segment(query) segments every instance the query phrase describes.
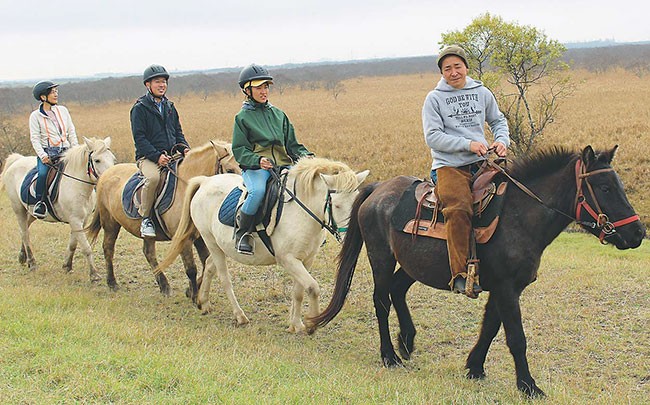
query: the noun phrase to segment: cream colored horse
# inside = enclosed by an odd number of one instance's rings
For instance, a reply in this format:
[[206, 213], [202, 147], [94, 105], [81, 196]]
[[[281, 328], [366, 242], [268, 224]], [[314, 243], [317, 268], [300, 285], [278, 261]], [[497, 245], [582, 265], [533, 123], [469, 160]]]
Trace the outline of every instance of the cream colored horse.
[[[255, 235], [255, 255], [244, 255], [236, 253], [232, 227], [222, 224], [218, 219], [218, 213], [224, 199], [234, 187], [242, 186], [242, 178], [233, 174], [209, 177], [196, 177], [188, 185], [179, 226], [172, 240], [171, 250], [161, 264], [160, 270], [167, 268], [189, 243], [198, 231], [209, 249], [210, 256], [206, 263], [197, 299], [198, 307], [207, 313], [210, 309], [209, 296], [212, 277], [217, 272], [230, 302], [238, 325], [247, 324], [249, 320], [237, 302], [226, 265], [226, 256], [245, 265], [268, 265], [279, 264], [293, 277], [294, 283], [288, 331], [294, 333], [305, 331], [301, 313], [303, 297], [307, 293], [309, 301], [308, 315], [312, 317], [319, 313], [319, 285], [308, 271], [327, 234], [322, 225], [313, 218], [293, 198], [285, 204], [280, 220], [270, 236], [275, 252], [274, 257]], [[346, 164], [319, 158], [301, 160], [288, 172], [287, 189], [294, 190], [297, 197], [321, 221], [327, 224], [332, 217], [334, 226], [347, 226], [350, 211], [359, 186], [369, 174], [367, 170], [356, 175]]]
[[[97, 207], [87, 228], [88, 236], [95, 243], [100, 229], [104, 229], [103, 248], [107, 271], [107, 284], [115, 291], [118, 287], [114, 273], [113, 259], [116, 240], [122, 227], [134, 236], [142, 239], [140, 233], [140, 220], [127, 217], [122, 206], [121, 196], [126, 183], [132, 175], [138, 171], [136, 165], [132, 163], [114, 165], [97, 184]], [[239, 167], [232, 155], [230, 144], [219, 141], [212, 141], [190, 150], [182, 163], [178, 166], [176, 196], [170, 208], [161, 217], [170, 233], [174, 233], [178, 225], [182, 204], [182, 200], [188, 180], [196, 175], [212, 175], [216, 173], [240, 173]], [[194, 299], [197, 291], [196, 270], [191, 245], [181, 253], [190, 285], [187, 295]], [[157, 232], [157, 238], [143, 238], [143, 252], [152, 269], [157, 267], [155, 242], [168, 240], [161, 232]], [[156, 275], [156, 280], [162, 293], [166, 295], [171, 294], [167, 278], [162, 272]], [[209, 253], [202, 241], [199, 239], [194, 242], [203, 264]]]
[[[95, 267], [91, 247], [83, 230], [85, 220], [94, 207], [94, 195], [93, 190], [99, 176], [115, 164], [115, 157], [110, 149], [111, 141], [110, 137], [103, 140], [84, 138], [85, 142], [66, 151], [61, 159], [65, 162], [64, 174], [60, 181], [58, 198], [54, 205], [55, 212], [62, 222], [70, 224], [71, 230], [70, 239], [63, 268], [68, 271], [72, 271], [72, 261], [78, 243], [81, 248], [87, 259], [90, 270], [90, 281], [96, 281], [100, 279]], [[31, 215], [30, 207], [21, 201], [20, 192], [21, 186], [26, 175], [37, 163], [35, 156], [24, 156], [14, 153], [7, 158], [6, 167], [2, 175], [2, 182], [7, 191], [12, 206], [17, 218], [22, 239], [19, 262], [28, 264], [30, 270], [35, 270], [37, 265], [33, 255], [29, 232], [29, 226], [37, 219]], [[49, 222], [58, 222], [55, 218], [49, 215], [43, 220]]]

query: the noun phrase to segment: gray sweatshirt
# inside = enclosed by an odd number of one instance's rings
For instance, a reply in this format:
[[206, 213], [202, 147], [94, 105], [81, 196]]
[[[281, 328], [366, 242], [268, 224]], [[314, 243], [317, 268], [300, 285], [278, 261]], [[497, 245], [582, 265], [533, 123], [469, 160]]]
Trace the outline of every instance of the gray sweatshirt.
[[503, 114], [499, 111], [496, 100], [492, 92], [483, 86], [482, 82], [474, 80], [467, 75], [465, 87], [461, 89], [456, 89], [449, 85], [444, 78], [441, 78], [436, 88], [427, 95], [422, 110], [422, 118], [425, 141], [430, 148], [433, 160], [432, 170], [442, 167], [457, 167], [473, 163], [484, 159], [470, 151], [470, 141], [477, 141], [489, 146], [485, 137], [484, 123], [487, 122], [494, 137], [494, 141], [502, 142], [507, 148], [510, 143], [509, 131], [507, 121]]

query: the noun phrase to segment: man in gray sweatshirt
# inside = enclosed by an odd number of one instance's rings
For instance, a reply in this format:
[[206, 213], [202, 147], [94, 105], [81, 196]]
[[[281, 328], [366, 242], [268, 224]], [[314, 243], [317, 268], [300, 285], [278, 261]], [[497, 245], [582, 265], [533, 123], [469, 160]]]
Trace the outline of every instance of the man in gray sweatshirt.
[[[431, 177], [437, 184], [437, 191], [445, 221], [451, 273], [450, 289], [455, 292], [466, 293], [466, 278], [472, 228], [472, 206], [471, 177], [478, 169], [480, 163], [484, 160], [489, 148], [493, 148], [498, 156], [505, 157], [510, 141], [507, 120], [499, 110], [494, 94], [480, 82], [468, 76], [468, 66], [466, 52], [456, 44], [444, 48], [439, 54], [438, 63], [442, 76], [435, 89], [427, 94], [423, 107], [422, 116], [425, 141], [430, 148], [433, 160]], [[476, 277], [473, 287], [465, 294], [475, 299], [482, 290]], [[494, 141], [490, 146], [485, 136], [484, 125], [486, 121], [494, 137]]]

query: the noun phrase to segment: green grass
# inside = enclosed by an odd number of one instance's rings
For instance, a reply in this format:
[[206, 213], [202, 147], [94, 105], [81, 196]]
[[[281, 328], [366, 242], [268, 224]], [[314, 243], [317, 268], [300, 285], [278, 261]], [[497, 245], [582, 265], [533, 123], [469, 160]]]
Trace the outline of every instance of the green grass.
[[[44, 404], [49, 403], [329, 403], [452, 404], [528, 403], [516, 389], [513, 362], [500, 330], [486, 360], [487, 379], [478, 382], [465, 379], [464, 361], [477, 336], [486, 294], [476, 301], [416, 284], [408, 295], [418, 334], [414, 356], [403, 369], [382, 369], [378, 349], [378, 333], [372, 305], [372, 279], [365, 256], [361, 258], [346, 307], [332, 323], [311, 336], [287, 334], [291, 284], [283, 270], [275, 267], [246, 268], [230, 262], [235, 291], [252, 324], [235, 328], [229, 304], [215, 281], [212, 294], [213, 312], [203, 316], [184, 296], [186, 281], [179, 262], [167, 273], [174, 291], [169, 299], [160, 295], [135, 238], [122, 233], [116, 249], [116, 275], [122, 289], [111, 293], [104, 283], [90, 284], [84, 259], [77, 254], [74, 272], [67, 274], [61, 270], [68, 229], [65, 225], [36, 223], [33, 227], [34, 248], [40, 268], [32, 273], [16, 262], [19, 243], [15, 221], [5, 196], [0, 197], [0, 215], [5, 231], [0, 236], [0, 403]], [[537, 280], [522, 294], [522, 308], [531, 372], [553, 404], [597, 403], [636, 404], [650, 402], [650, 303], [647, 273], [650, 245], [647, 241], [637, 250], [624, 252], [599, 244], [595, 237], [574, 233], [561, 235], [545, 253]], [[323, 308], [330, 298], [337, 244], [329, 240], [317, 260], [312, 273], [321, 284]], [[94, 247], [100, 272], [104, 269], [100, 245]], [[392, 336], [398, 332], [395, 316], [391, 313]], [[167, 245], [160, 244], [160, 255]]]

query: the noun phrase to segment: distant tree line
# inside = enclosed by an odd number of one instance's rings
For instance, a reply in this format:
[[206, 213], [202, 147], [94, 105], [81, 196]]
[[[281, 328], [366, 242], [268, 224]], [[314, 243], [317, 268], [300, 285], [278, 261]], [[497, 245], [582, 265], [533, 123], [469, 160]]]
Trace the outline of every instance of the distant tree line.
[[[346, 90], [341, 81], [356, 77], [387, 76], [409, 74], [437, 73], [436, 55], [415, 57], [354, 61], [320, 64], [284, 65], [271, 68], [275, 79], [275, 91], [282, 93], [291, 87], [306, 90], [326, 89], [335, 99]], [[650, 45], [620, 45], [600, 48], [580, 48], [570, 49], [565, 52], [562, 59], [574, 68], [582, 68], [597, 72], [602, 72], [615, 68], [625, 68], [641, 76], [650, 73]], [[62, 92], [65, 102], [73, 102], [99, 104], [112, 101], [131, 102], [144, 93], [144, 88], [140, 76], [130, 76], [66, 82]], [[198, 95], [206, 101], [212, 94], [219, 93], [230, 94], [234, 97], [239, 96], [240, 92], [237, 82], [239, 72], [236, 68], [227, 71], [194, 73], [179, 75], [172, 74], [170, 89], [170, 95], [176, 99], [192, 94]], [[10, 115], [27, 112], [35, 108], [38, 104], [31, 94], [31, 87], [0, 87], [0, 115]]]

